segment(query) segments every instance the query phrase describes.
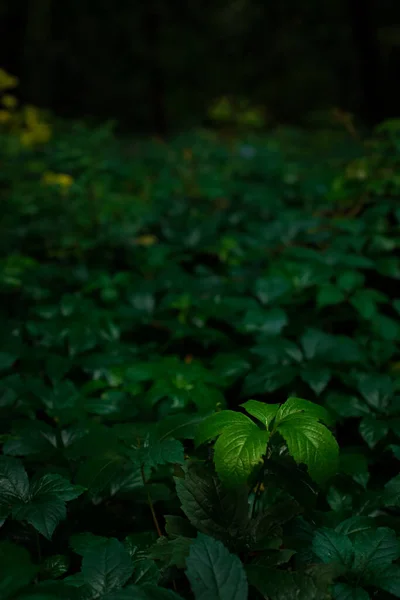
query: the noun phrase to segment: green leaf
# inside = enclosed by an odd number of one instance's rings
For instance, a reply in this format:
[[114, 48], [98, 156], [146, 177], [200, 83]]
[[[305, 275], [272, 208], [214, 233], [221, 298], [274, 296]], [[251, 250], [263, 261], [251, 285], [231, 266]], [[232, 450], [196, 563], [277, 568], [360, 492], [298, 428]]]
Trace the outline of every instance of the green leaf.
[[162, 561], [166, 567], [175, 566], [182, 569], [186, 567], [186, 560], [190, 550], [191, 544], [193, 543], [193, 539], [183, 537], [179, 537], [172, 540], [168, 540], [165, 538], [160, 538], [155, 545], [154, 544], [148, 553], [149, 558]]
[[186, 574], [191, 584], [196, 600], [248, 600], [248, 587], [246, 575], [242, 564], [237, 556], [230, 554], [221, 542], [199, 533], [196, 539], [191, 546], [187, 562]]
[[184, 478], [175, 478], [176, 489], [178, 497], [181, 503], [181, 507], [192, 525], [202, 533], [208, 534], [223, 540], [229, 536], [233, 539], [238, 538], [247, 526], [248, 520], [248, 492], [246, 486], [237, 486], [231, 489], [224, 486], [214, 473], [197, 463], [187, 465]]
[[181, 537], [181, 536], [190, 538], [195, 537], [196, 533], [196, 528], [186, 519], [184, 517], [172, 515], [164, 515], [165, 523], [165, 530], [168, 536], [172, 538]]
[[246, 482], [254, 467], [260, 463], [266, 451], [269, 438], [269, 432], [261, 429], [250, 419], [244, 415], [230, 410], [225, 410], [210, 416], [201, 423], [197, 432], [196, 445], [200, 445], [206, 441], [219, 436], [214, 448], [214, 457], [217, 473], [226, 484], [232, 487]]
[[13, 430], [12, 434], [4, 445], [3, 450], [4, 454], [11, 456], [29, 456], [41, 454], [47, 458], [57, 451], [57, 440], [56, 431], [46, 423], [33, 421], [19, 423]]
[[320, 358], [332, 350], [333, 344], [333, 340], [331, 336], [317, 329], [309, 328], [304, 333], [301, 338], [301, 343], [305, 356], [309, 361], [315, 358]]
[[332, 529], [322, 528], [315, 533], [312, 545], [313, 551], [323, 563], [327, 564], [332, 563], [336, 563], [345, 568], [345, 570], [350, 568], [353, 562], [354, 555], [353, 546], [350, 540], [347, 536]]
[[263, 423], [266, 429], [270, 429], [270, 426], [279, 408], [279, 404], [268, 404], [254, 400], [250, 400], [240, 405], [249, 413]]
[[397, 565], [391, 565], [386, 568], [382, 570], [375, 572], [369, 580], [371, 584], [389, 593], [396, 597], [400, 597], [400, 567]]
[[365, 279], [364, 275], [357, 271], [345, 271], [340, 274], [337, 280], [337, 283], [340, 289], [344, 290], [346, 292], [350, 292], [358, 287], [362, 287], [364, 283]]
[[200, 414], [209, 414], [209, 412], [216, 410], [220, 406], [225, 406], [225, 400], [223, 394], [218, 388], [208, 385], [206, 385], [201, 382], [197, 382], [190, 394], [190, 400], [196, 405], [197, 409]]
[[25, 549], [9, 542], [4, 541], [0, 543], [0, 597], [5, 599], [10, 598], [21, 589], [29, 584], [34, 577], [37, 571], [37, 567], [32, 564], [29, 554]]
[[388, 434], [389, 430], [389, 426], [388, 422], [377, 419], [371, 416], [363, 418], [360, 423], [359, 428], [360, 433], [363, 438], [367, 444], [370, 448], [374, 448], [380, 440], [381, 441]]
[[397, 460], [400, 460], [400, 445], [395, 444], [391, 444], [387, 447], [393, 452], [393, 454]]
[[371, 411], [366, 403], [362, 402], [357, 396], [350, 396], [343, 394], [331, 393], [326, 399], [326, 404], [331, 411], [338, 414], [339, 416], [344, 418], [359, 417], [369, 415]]
[[318, 397], [327, 386], [330, 380], [331, 376], [331, 372], [329, 369], [310, 366], [309, 368], [303, 369], [300, 373], [302, 380], [309, 385]]
[[55, 529], [61, 520], [65, 520], [66, 516], [66, 507], [64, 501], [51, 496], [49, 497], [38, 497], [28, 503], [15, 508], [13, 511], [13, 518], [20, 521], [26, 521], [32, 525], [35, 529], [45, 537], [50, 540]]
[[27, 501], [29, 497], [29, 483], [27, 475], [20, 461], [14, 458], [4, 456], [0, 456], [0, 518], [5, 518], [14, 506]]
[[160, 578], [160, 572], [155, 561], [147, 558], [140, 558], [135, 560], [134, 561], [134, 583], [142, 585], [146, 583], [151, 583], [157, 584]]
[[388, 407], [390, 399], [393, 394], [393, 383], [391, 377], [384, 375], [366, 375], [361, 378], [358, 385], [358, 389], [368, 404], [374, 409], [379, 411], [383, 411]]
[[304, 463], [307, 467], [311, 478], [317, 483], [322, 484], [336, 473], [338, 466], [339, 448], [335, 439], [329, 430], [321, 423], [303, 413], [294, 413], [284, 417], [277, 426], [277, 431], [281, 434], [285, 441], [292, 456], [297, 463]]
[[155, 468], [158, 466], [168, 464], [184, 464], [184, 449], [182, 444], [180, 441], [173, 439], [164, 439], [160, 441], [156, 440], [150, 439], [143, 448], [139, 448], [137, 452], [131, 452], [130, 456], [142, 466], [146, 468]]
[[386, 483], [384, 488], [383, 499], [384, 505], [389, 507], [391, 506], [396, 507], [400, 507], [400, 475], [397, 475]]
[[249, 583], [257, 589], [263, 597], [272, 600], [324, 600], [325, 596], [321, 592], [316, 586], [312, 578], [304, 574], [275, 569], [267, 568], [263, 566], [253, 565], [247, 565], [246, 572], [248, 577]]
[[400, 556], [400, 545], [393, 530], [383, 527], [380, 528], [363, 531], [354, 536], [353, 540], [354, 554], [354, 559], [353, 570], [361, 578], [367, 579], [387, 567]]
[[331, 509], [336, 512], [344, 512], [352, 509], [352, 505], [353, 499], [351, 494], [343, 492], [339, 490], [335, 487], [331, 486], [327, 494], [326, 499]]
[[339, 304], [345, 300], [345, 294], [337, 287], [331, 284], [326, 284], [319, 289], [317, 296], [317, 305], [322, 308], [322, 307], [327, 306]]
[[18, 520], [28, 522], [47, 539], [51, 539], [53, 533], [59, 522], [66, 518], [66, 509], [65, 502], [76, 498], [85, 490], [80, 486], [72, 485], [68, 480], [57, 474], [46, 474], [40, 479], [31, 484], [29, 501], [18, 505], [13, 510], [13, 517]]
[[331, 600], [331, 587], [335, 579], [341, 576], [343, 572], [343, 568], [336, 563], [325, 564], [321, 563], [316, 563], [304, 566], [306, 574], [310, 576], [318, 589], [326, 594], [327, 594], [327, 599]]
[[302, 399], [294, 397], [289, 397], [285, 403], [280, 408], [276, 416], [275, 426], [277, 426], [288, 417], [297, 413], [304, 413], [308, 417], [316, 419], [321, 421], [327, 425], [331, 425], [333, 422], [332, 417], [328, 411], [323, 407], [315, 403]]
[[100, 536], [95, 535], [90, 533], [82, 533], [71, 536], [69, 540], [69, 544], [73, 551], [78, 554], [82, 556], [87, 552], [94, 547], [107, 541], [108, 538]]
[[371, 323], [371, 328], [375, 335], [381, 338], [386, 341], [392, 341], [396, 340], [399, 336], [400, 332], [400, 327], [397, 321], [385, 315], [380, 314], [376, 314], [373, 319]]
[[46, 558], [41, 567], [41, 574], [42, 578], [47, 579], [55, 579], [62, 576], [68, 571], [70, 562], [67, 556], [63, 555], [53, 555]]
[[96, 595], [101, 595], [122, 587], [132, 575], [133, 571], [133, 564], [128, 552], [124, 547], [122, 543], [115, 539], [108, 539], [108, 540], [92, 547], [88, 549], [83, 558], [82, 565], [82, 573], [84, 581], [93, 591]]
[[374, 527], [374, 521], [372, 518], [359, 516], [355, 516], [347, 519], [341, 523], [336, 527], [336, 532], [349, 536], [351, 540], [354, 535], [360, 532], [368, 530]]
[[364, 290], [357, 290], [351, 298], [350, 302], [353, 306], [364, 319], [368, 320], [373, 318], [376, 313], [377, 309], [376, 299], [374, 295], [369, 292], [374, 290], [362, 289]]
[[147, 550], [158, 540], [157, 533], [153, 530], [149, 531], [146, 531], [133, 534], [130, 535], [125, 538], [124, 545], [133, 560], [134, 559], [141, 557], [143, 558], [147, 556]]
[[345, 583], [339, 583], [334, 585], [333, 592], [333, 596], [335, 600], [370, 600], [370, 596], [363, 588], [359, 587], [353, 587]]
[[266, 310], [260, 307], [249, 310], [246, 314], [243, 321], [243, 327], [244, 331], [249, 333], [258, 332], [263, 334], [272, 336], [280, 334], [283, 328], [287, 325], [288, 321], [286, 313], [281, 308], [273, 308], [269, 310]]
[[64, 501], [70, 501], [80, 496], [85, 490], [85, 488], [81, 486], [72, 484], [65, 478], [58, 474], [46, 474], [38, 480], [31, 482], [30, 491], [31, 498], [35, 498], [41, 496], [53, 495]]
[[262, 304], [267, 304], [271, 303], [279, 298], [283, 295], [290, 290], [291, 286], [290, 282], [286, 279], [282, 277], [276, 276], [272, 276], [256, 280], [255, 291], [256, 295]]
[[139, 586], [137, 585], [130, 585], [121, 590], [117, 590], [101, 597], [101, 600], [182, 600], [182, 597], [170, 590], [151, 584], [147, 583]]

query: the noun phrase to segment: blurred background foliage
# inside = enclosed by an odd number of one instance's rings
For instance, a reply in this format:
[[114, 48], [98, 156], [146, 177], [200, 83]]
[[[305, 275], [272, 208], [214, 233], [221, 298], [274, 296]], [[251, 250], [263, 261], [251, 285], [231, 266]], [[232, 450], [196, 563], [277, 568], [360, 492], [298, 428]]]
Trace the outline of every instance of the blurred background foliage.
[[389, 0], [320, 0], [265, 2], [261, 0], [158, 0], [138, 1], [76, 0], [60, 3], [50, 0], [0, 0], [0, 53], [3, 67], [20, 78], [22, 101], [68, 117], [89, 117], [100, 120], [117, 118], [123, 129], [138, 133], [165, 133], [210, 124], [217, 108], [226, 114], [227, 101], [235, 104], [236, 115], [243, 125], [267, 126], [283, 123], [316, 125], [334, 108], [356, 114], [361, 122], [372, 125], [395, 116], [400, 98], [398, 71], [400, 52], [400, 4]]

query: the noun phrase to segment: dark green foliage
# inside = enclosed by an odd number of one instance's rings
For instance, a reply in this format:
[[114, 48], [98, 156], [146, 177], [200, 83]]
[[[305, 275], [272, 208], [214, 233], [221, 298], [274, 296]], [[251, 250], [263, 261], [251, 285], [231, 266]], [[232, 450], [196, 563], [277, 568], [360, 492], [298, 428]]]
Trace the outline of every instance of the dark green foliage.
[[[226, 141], [206, 132], [183, 135], [167, 144], [137, 142], [134, 159], [108, 130], [90, 130], [72, 125], [68, 131], [57, 131], [46, 147], [21, 151], [4, 135], [0, 140], [2, 222], [0, 241], [1, 338], [0, 343], [0, 596], [6, 600], [146, 600], [201, 599], [342, 600], [400, 597], [399, 551], [400, 363], [400, 281], [399, 126], [395, 121], [380, 128], [369, 141], [353, 145], [351, 161], [336, 149], [327, 154], [320, 139], [284, 129], [268, 137]], [[72, 185], [48, 185], [41, 180], [44, 171], [71, 174]]]

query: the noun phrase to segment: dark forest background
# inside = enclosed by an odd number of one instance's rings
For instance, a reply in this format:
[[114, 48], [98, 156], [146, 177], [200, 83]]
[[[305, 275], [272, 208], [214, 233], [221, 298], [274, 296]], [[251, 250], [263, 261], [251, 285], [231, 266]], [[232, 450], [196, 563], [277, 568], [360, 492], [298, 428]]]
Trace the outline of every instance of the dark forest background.
[[398, 114], [400, 99], [400, 2], [393, 0], [307, 0], [281, 0], [273, 2], [258, 0], [115, 0], [71, 0], [60, 2], [53, 0], [0, 0], [0, 54], [3, 67], [20, 78], [22, 100], [53, 111], [62, 116], [74, 117], [117, 118], [128, 130], [161, 133], [204, 124], [210, 103], [225, 94], [244, 97], [250, 102], [264, 107], [267, 123], [287, 122], [299, 123], [310, 113], [335, 107], [354, 113], [369, 125]]

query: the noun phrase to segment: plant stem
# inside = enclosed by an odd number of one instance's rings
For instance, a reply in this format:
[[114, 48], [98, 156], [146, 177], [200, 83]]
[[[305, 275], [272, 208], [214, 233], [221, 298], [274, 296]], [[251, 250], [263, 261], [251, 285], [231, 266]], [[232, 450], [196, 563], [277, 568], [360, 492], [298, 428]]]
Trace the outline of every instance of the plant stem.
[[[149, 491], [147, 491], [147, 497], [148, 503], [156, 530], [159, 537], [162, 537], [163, 535], [161, 531], [155, 511], [151, 496]], [[143, 464], [141, 467], [141, 473], [144, 486], [146, 483]]]

